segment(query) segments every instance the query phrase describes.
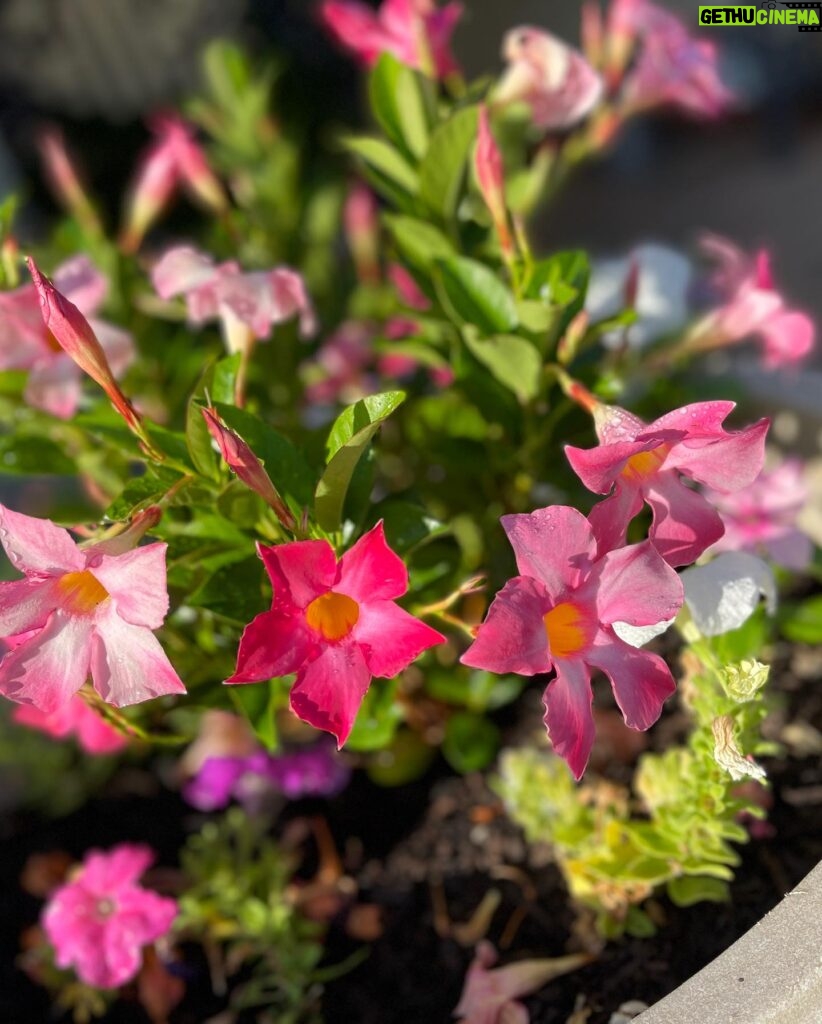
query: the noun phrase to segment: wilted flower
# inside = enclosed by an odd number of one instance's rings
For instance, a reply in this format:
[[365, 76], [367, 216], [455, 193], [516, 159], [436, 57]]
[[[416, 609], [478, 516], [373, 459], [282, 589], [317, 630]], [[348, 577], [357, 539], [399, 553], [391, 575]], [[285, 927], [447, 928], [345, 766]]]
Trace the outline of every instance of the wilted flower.
[[163, 694], [184, 693], [185, 689], [152, 631], [161, 627], [168, 609], [165, 561], [166, 544], [161, 542], [127, 550], [128, 540], [104, 541], [81, 549], [66, 531], [47, 521], [16, 513], [0, 505], [0, 540], [13, 566], [26, 578], [0, 584], [0, 638], [29, 634], [0, 661], [0, 694], [50, 713], [65, 707], [91, 674], [95, 689], [106, 702], [119, 706], [134, 704]]
[[57, 967], [73, 968], [82, 982], [97, 988], [117, 988], [136, 976], [142, 963], [142, 948], [167, 934], [177, 914], [177, 902], [139, 886], [137, 881], [154, 860], [153, 852], [143, 845], [121, 844], [106, 852], [94, 850], [87, 853], [78, 874], [55, 891], [44, 910], [42, 922], [49, 941], [55, 949]]
[[313, 726], [333, 733], [342, 747], [348, 737], [373, 675], [390, 679], [409, 665], [421, 652], [445, 639], [441, 634], [400, 608], [394, 601], [408, 590], [407, 567], [387, 545], [381, 521], [337, 561], [333, 548], [326, 540], [299, 541], [277, 546], [257, 546], [275, 590], [272, 609], [259, 615], [245, 629], [240, 644], [236, 671], [227, 683], [248, 683], [298, 673], [289, 697], [294, 714]]
[[29, 705], [20, 705], [15, 708], [12, 718], [16, 723], [42, 732], [56, 739], [63, 739], [71, 735], [86, 753], [94, 755], [113, 754], [128, 745], [128, 738], [112, 726], [99, 714], [89, 706], [81, 696], [75, 695], [67, 703], [48, 713]]
[[600, 101], [603, 91], [602, 79], [581, 54], [553, 35], [533, 27], [524, 26], [508, 31], [503, 41], [503, 55], [509, 66], [492, 94], [493, 104], [506, 104], [522, 100], [530, 106], [533, 123], [538, 129], [563, 130], [569, 128], [587, 116]]
[[715, 743], [714, 752], [714, 757], [718, 765], [728, 772], [733, 780], [739, 781], [747, 777], [760, 780], [766, 777], [766, 771], [751, 758], [744, 757], [738, 747], [734, 736], [735, 722], [731, 716], [719, 716], [712, 721], [712, 729]]
[[[27, 284], [13, 291], [0, 292], [0, 369], [21, 369], [30, 371], [24, 395], [27, 404], [63, 419], [71, 418], [79, 407], [82, 391], [82, 375], [78, 366], [45, 321], [35, 284]], [[106, 295], [107, 281], [85, 256], [77, 256], [59, 266], [54, 275], [55, 287], [87, 318], [112, 373], [119, 376], [133, 359], [134, 349], [131, 336], [123, 330], [96, 318], [96, 314]]]
[[682, 587], [678, 577], [648, 542], [611, 551], [597, 559], [597, 541], [589, 521], [573, 507], [555, 506], [528, 513], [502, 516], [502, 524], [513, 547], [520, 575], [510, 580], [496, 596], [471, 648], [460, 658], [464, 664], [502, 674], [513, 673], [530, 676], [555, 670], [556, 676], [544, 692], [545, 722], [554, 750], [567, 761], [576, 778], [582, 777], [596, 732], [591, 711], [591, 669], [601, 669], [609, 678], [627, 726], [644, 731], [658, 718], [664, 701], [676, 688], [670, 670], [661, 657], [626, 644], [613, 629], [616, 622], [642, 627], [674, 618], [682, 603]]

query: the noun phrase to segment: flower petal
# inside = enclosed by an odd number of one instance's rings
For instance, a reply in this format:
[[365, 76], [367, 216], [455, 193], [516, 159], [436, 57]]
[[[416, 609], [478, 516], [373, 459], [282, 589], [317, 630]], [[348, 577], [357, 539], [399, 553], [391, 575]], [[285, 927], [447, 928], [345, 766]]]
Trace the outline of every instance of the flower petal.
[[149, 628], [130, 624], [119, 616], [112, 605], [96, 619], [91, 644], [91, 672], [95, 689], [105, 701], [119, 707], [135, 704], [161, 695], [186, 693], [185, 687], [167, 657], [159, 642]]
[[91, 318], [89, 322], [107, 358], [110, 367], [115, 376], [120, 376], [134, 360], [136, 353], [133, 339], [131, 334], [123, 329], [96, 318]]
[[584, 515], [575, 509], [567, 506], [553, 506], [525, 514], [514, 514], [501, 517], [501, 522], [514, 550], [520, 574], [541, 581], [553, 600], [558, 600], [569, 589], [573, 589], [590, 566], [596, 552], [596, 544], [590, 524]]
[[620, 441], [613, 443], [601, 444], [591, 449], [582, 449], [569, 445], [565, 445], [565, 453], [572, 468], [584, 485], [594, 493], [607, 494], [631, 457], [659, 446], [661, 439], [654, 437], [641, 440]]
[[154, 266], [151, 272], [153, 286], [161, 298], [166, 299], [197, 289], [211, 282], [217, 273], [217, 268], [210, 257], [190, 246], [179, 246], [168, 250]]
[[609, 552], [595, 567], [584, 587], [592, 589], [600, 621], [607, 624], [620, 621], [636, 626], [647, 626], [675, 618], [681, 607], [684, 599], [682, 583], [676, 573], [663, 559], [649, 540], [641, 543]]
[[288, 608], [304, 609], [317, 597], [331, 589], [337, 576], [337, 560], [333, 549], [327, 540], [307, 540], [272, 546], [258, 545], [258, 550], [274, 588], [273, 609]]
[[88, 567], [112, 598], [119, 616], [130, 624], [155, 630], [161, 626], [168, 612], [169, 600], [167, 589], [166, 558], [167, 543], [156, 542], [114, 556], [100, 555], [93, 547], [85, 550]]
[[352, 639], [361, 645], [364, 658], [372, 675], [384, 678], [391, 678], [409, 665], [425, 650], [446, 640], [444, 636], [391, 601], [375, 601], [362, 605], [359, 619], [351, 634]]
[[659, 717], [664, 702], [677, 688], [667, 663], [660, 656], [633, 647], [603, 630], [586, 656], [590, 664], [602, 670], [610, 679], [614, 695], [628, 727], [642, 731], [650, 727]]
[[653, 520], [649, 535], [654, 546], [669, 565], [674, 566], [688, 565], [693, 562], [709, 547], [723, 535], [725, 528], [719, 513], [700, 493], [685, 486], [674, 472], [662, 471], [656, 475], [646, 488], [646, 499], [653, 511]]
[[93, 315], [102, 303], [108, 290], [108, 283], [106, 278], [94, 265], [87, 255], [80, 254], [61, 264], [53, 274], [54, 285], [87, 317]]
[[740, 552], [723, 553], [707, 565], [692, 567], [681, 574], [687, 605], [698, 628], [705, 636], [715, 636], [740, 627], [755, 611], [761, 596], [765, 596], [768, 612], [773, 613], [776, 603], [776, 587], [772, 572], [765, 562], [755, 556]]
[[701, 436], [713, 438], [722, 433], [722, 423], [736, 407], [736, 403], [731, 401], [711, 401], [690, 404], [667, 413], [650, 424], [643, 433], [651, 434], [663, 430], [681, 430], [690, 436]]
[[84, 565], [84, 558], [67, 531], [46, 520], [18, 514], [0, 504], [0, 540], [14, 568], [27, 574], [51, 576], [82, 569]]
[[813, 349], [815, 341], [815, 325], [812, 319], [804, 313], [785, 311], [769, 319], [760, 330], [765, 346], [764, 364], [766, 368], [774, 368], [799, 361]]
[[476, 639], [460, 659], [462, 664], [499, 673], [514, 673], [529, 676], [550, 670], [551, 662], [543, 616], [552, 604], [542, 585], [529, 577], [515, 577], [496, 595], [484, 623], [479, 628]]
[[360, 706], [371, 681], [371, 675], [359, 645], [350, 641], [329, 645], [299, 673], [290, 695], [291, 708], [298, 717], [315, 727], [329, 732], [336, 736], [339, 748], [343, 746], [350, 733]]
[[702, 438], [688, 438], [673, 448], [666, 461], [665, 469], [678, 469], [687, 476], [700, 483], [724, 492], [739, 490], [753, 483], [761, 471], [764, 463], [765, 441], [770, 424], [770, 420], [764, 419], [745, 429], [723, 434], [713, 441]]
[[260, 613], [245, 628], [240, 642], [235, 673], [225, 682], [229, 684], [258, 682], [296, 672], [308, 658], [312, 650], [313, 642], [302, 618], [295, 616], [287, 616], [276, 610]]
[[25, 579], [0, 583], [0, 637], [4, 638], [43, 627], [50, 613], [54, 610], [56, 603], [53, 586], [47, 581]]
[[32, 369], [25, 387], [24, 399], [28, 405], [46, 412], [60, 419], [69, 419], [74, 416], [80, 403], [82, 394], [81, 371], [65, 353], [55, 353], [39, 361]]
[[629, 524], [642, 509], [644, 501], [641, 489], [635, 485], [623, 480], [618, 480], [613, 493], [593, 506], [588, 517], [592, 530], [597, 541], [597, 552], [600, 557], [624, 544]]
[[657, 637], [664, 634], [673, 623], [674, 619], [661, 621], [647, 626], [635, 626], [628, 623], [617, 621], [611, 623], [611, 627], [618, 637], [626, 643], [639, 649]]
[[381, 520], [369, 532], [362, 536], [340, 560], [339, 579], [334, 585], [334, 590], [344, 594], [363, 604], [373, 601], [385, 601], [392, 600], [405, 594], [408, 588], [408, 575], [404, 561], [387, 545]]
[[89, 671], [89, 651], [92, 629], [92, 619], [84, 617], [70, 616], [56, 609], [50, 616], [45, 626], [18, 647], [6, 654], [0, 666], [0, 693], [17, 702], [31, 704], [44, 712], [52, 712], [66, 704], [85, 682]]
[[591, 707], [593, 697], [588, 669], [582, 661], [566, 659], [556, 662], [556, 678], [547, 685], [543, 697], [543, 703], [545, 708], [544, 721], [553, 747], [557, 754], [566, 760], [575, 778], [579, 780], [583, 774], [589, 758], [595, 735], [595, 729]]

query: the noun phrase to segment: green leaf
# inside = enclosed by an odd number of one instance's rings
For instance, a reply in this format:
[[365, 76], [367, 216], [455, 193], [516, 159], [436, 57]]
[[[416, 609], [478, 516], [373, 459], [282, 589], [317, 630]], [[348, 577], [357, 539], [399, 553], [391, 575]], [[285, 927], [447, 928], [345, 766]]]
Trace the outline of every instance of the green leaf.
[[418, 75], [410, 68], [388, 52], [383, 52], [379, 58], [369, 78], [369, 98], [374, 115], [390, 140], [412, 157], [421, 158], [427, 147], [429, 135], [429, 122], [423, 86]]
[[235, 561], [219, 569], [192, 594], [187, 598], [186, 603], [194, 607], [203, 607], [221, 616], [240, 623], [247, 623], [264, 609], [264, 601], [262, 593], [262, 564], [255, 555], [239, 561]]
[[389, 215], [384, 218], [400, 255], [413, 269], [430, 276], [433, 271], [435, 261], [455, 257], [456, 253], [451, 243], [444, 234], [428, 222], [406, 215]]
[[822, 644], [822, 596], [815, 596], [800, 603], [787, 606], [780, 612], [779, 623], [782, 632], [787, 639], [794, 642], [815, 645]]
[[0, 438], [0, 473], [8, 474], [43, 475], [73, 475], [78, 470], [74, 463], [57, 444], [45, 437], [34, 436], [5, 435]]
[[484, 333], [493, 334], [507, 333], [516, 328], [518, 321], [517, 307], [513, 294], [494, 272], [483, 264], [464, 257], [437, 260], [438, 276], [447, 305], [457, 323], [474, 325]]
[[353, 729], [346, 743], [346, 748], [358, 752], [369, 752], [384, 749], [392, 742], [397, 729], [403, 718], [402, 705], [395, 701], [398, 679], [372, 683], [359, 710]]
[[459, 712], [449, 717], [442, 749], [443, 754], [454, 769], [463, 773], [481, 770], [488, 766], [495, 756], [499, 746], [499, 731], [494, 724], [480, 715], [469, 712]]
[[213, 448], [212, 440], [201, 411], [202, 403], [208, 400], [212, 402], [233, 403], [235, 383], [241, 357], [240, 352], [211, 364], [205, 370], [187, 404], [186, 419], [186, 440], [190, 456], [196, 469], [204, 475], [216, 480], [220, 478], [216, 454]]
[[427, 512], [422, 506], [398, 499], [388, 499], [373, 507], [373, 516], [383, 519], [386, 538], [391, 548], [399, 554], [404, 554], [430, 538], [446, 533], [447, 528]]
[[330, 532], [338, 530], [341, 526], [344, 501], [356, 466], [382, 423], [405, 399], [404, 392], [387, 392], [366, 398], [343, 410], [332, 427], [327, 442], [328, 463], [315, 491], [315, 518], [321, 527]]
[[672, 879], [667, 885], [667, 891], [670, 898], [677, 906], [686, 907], [702, 901], [721, 902], [726, 902], [729, 898], [730, 891], [727, 883], [715, 878], [696, 876], [689, 876]]
[[468, 161], [473, 144], [477, 136], [478, 109], [475, 105], [457, 111], [449, 120], [442, 124], [433, 132], [430, 143], [420, 166], [419, 185], [419, 196], [428, 209], [446, 223], [454, 218]]
[[381, 139], [363, 136], [343, 139], [343, 145], [362, 162], [372, 184], [387, 198], [403, 206], [407, 206], [410, 200], [417, 192], [419, 185], [418, 174], [399, 151]]
[[515, 393], [522, 403], [535, 398], [539, 391], [542, 371], [542, 357], [535, 347], [527, 340], [515, 335], [498, 335], [485, 339], [478, 338], [473, 331], [466, 330], [464, 334], [466, 345], [471, 352], [491, 373], [504, 386]]
[[367, 769], [369, 777], [377, 784], [386, 787], [403, 785], [413, 781], [423, 775], [430, 765], [435, 755], [435, 750], [426, 744], [418, 734], [406, 728], [397, 732], [390, 746], [381, 755], [370, 762]]
[[182, 477], [179, 473], [161, 466], [151, 466], [140, 476], [129, 481], [120, 494], [106, 510], [106, 516], [115, 521], [122, 521], [130, 518], [134, 512], [158, 501]]
[[238, 684], [227, 687], [231, 699], [237, 709], [248, 721], [257, 737], [269, 751], [277, 750], [278, 744], [278, 737], [275, 718], [278, 702], [277, 688], [269, 681], [251, 684]]

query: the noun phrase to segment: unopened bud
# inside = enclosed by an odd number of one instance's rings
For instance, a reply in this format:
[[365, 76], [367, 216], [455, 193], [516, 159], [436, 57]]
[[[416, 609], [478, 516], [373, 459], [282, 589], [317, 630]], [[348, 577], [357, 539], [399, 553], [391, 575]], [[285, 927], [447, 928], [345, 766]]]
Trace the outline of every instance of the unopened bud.
[[727, 666], [720, 674], [720, 680], [726, 693], [730, 698], [739, 703], [749, 702], [764, 687], [768, 680], [770, 672], [770, 666], [763, 664], [756, 660], [751, 659]]
[[491, 213], [495, 228], [503, 253], [510, 258], [513, 254], [513, 243], [508, 222], [502, 157], [490, 127], [488, 111], [486, 105], [481, 105], [479, 115], [479, 129], [474, 164], [477, 180], [484, 199]]

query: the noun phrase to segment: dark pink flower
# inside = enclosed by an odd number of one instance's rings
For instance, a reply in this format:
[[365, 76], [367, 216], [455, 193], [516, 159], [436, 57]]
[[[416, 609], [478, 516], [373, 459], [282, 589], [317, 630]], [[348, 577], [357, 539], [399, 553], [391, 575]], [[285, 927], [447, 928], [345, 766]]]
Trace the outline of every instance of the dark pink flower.
[[29, 705], [19, 705], [11, 716], [16, 723], [45, 733], [56, 739], [63, 739], [72, 735], [84, 752], [94, 755], [113, 754], [128, 745], [128, 738], [108, 723], [79, 696], [75, 695], [69, 702], [49, 714]]
[[327, 0], [321, 6], [321, 18], [338, 42], [355, 54], [367, 65], [375, 63], [381, 53], [388, 52], [410, 67], [441, 78], [459, 70], [450, 48], [450, 40], [463, 9], [460, 3], [451, 2], [438, 9], [435, 0], [384, 0], [378, 12], [357, 0]]
[[555, 751], [567, 761], [576, 778], [580, 778], [587, 764], [595, 732], [592, 712], [591, 669], [599, 669], [608, 676], [627, 726], [644, 731], [659, 717], [664, 700], [674, 692], [675, 683], [663, 658], [626, 644], [614, 630], [615, 622], [644, 627], [675, 618], [684, 598], [680, 579], [649, 542], [613, 550], [597, 559], [597, 540], [589, 520], [572, 507], [554, 506], [527, 514], [506, 515], [501, 521], [514, 550], [520, 575], [510, 580], [496, 596], [471, 648], [460, 659], [464, 664], [502, 674], [513, 673], [530, 676], [555, 670], [556, 676], [546, 687], [544, 698], [546, 726]]
[[501, 105], [522, 100], [530, 105], [534, 126], [550, 130], [565, 130], [586, 117], [600, 101], [603, 91], [602, 79], [579, 52], [551, 34], [530, 26], [522, 26], [508, 32], [503, 41], [503, 55], [510, 65], [492, 94], [493, 103]]
[[47, 521], [16, 513], [0, 505], [0, 540], [14, 568], [23, 573], [24, 579], [0, 583], [0, 638], [29, 634], [0, 661], [0, 694], [51, 714], [66, 705], [91, 675], [96, 690], [105, 701], [121, 707], [166, 694], [186, 692], [153, 632], [161, 626], [168, 609], [165, 561], [166, 543], [159, 542], [128, 550], [118, 547], [116, 539], [80, 549], [66, 531]]
[[604, 552], [624, 542], [628, 525], [647, 501], [654, 515], [649, 538], [668, 564], [677, 566], [691, 563], [722, 535], [724, 528], [718, 513], [700, 493], [684, 485], [683, 477], [724, 492], [736, 491], [751, 484], [763, 466], [765, 437], [770, 423], [766, 418], [743, 430], [728, 432], [721, 425], [736, 405], [731, 402], [719, 401], [699, 403], [683, 407], [647, 424], [623, 409], [594, 401], [593, 411], [600, 446], [587, 450], [566, 446], [565, 452], [575, 472], [590, 491], [611, 495], [593, 508], [590, 518]]
[[258, 546], [275, 591], [271, 610], [258, 615], [246, 628], [241, 640], [236, 671], [227, 683], [247, 683], [297, 673], [290, 700], [293, 712], [307, 723], [336, 735], [340, 747], [346, 742], [372, 676], [391, 678], [409, 665], [420, 653], [446, 638], [398, 606], [394, 601], [408, 590], [408, 575], [403, 561], [387, 546], [381, 521], [338, 560], [331, 545], [325, 540], [300, 541], [272, 547]]
[[177, 902], [139, 886], [138, 880], [155, 858], [150, 850], [142, 845], [122, 844], [107, 852], [92, 850], [86, 856], [77, 874], [54, 892], [43, 913], [42, 923], [49, 941], [55, 949], [57, 967], [73, 968], [81, 981], [96, 988], [109, 989], [121, 986], [136, 976], [142, 963], [142, 949], [168, 933], [177, 914]]
[[797, 527], [796, 520], [808, 500], [808, 489], [803, 479], [803, 465], [797, 460], [790, 459], [772, 469], [764, 470], [752, 484], [739, 492], [728, 494], [710, 490], [704, 492], [706, 497], [718, 510], [725, 527], [725, 534], [710, 548], [712, 554], [727, 551], [747, 551], [763, 555], [777, 564], [796, 571], [806, 570], [813, 559], [813, 544], [810, 538]]
[[[27, 404], [63, 419], [69, 419], [74, 415], [80, 403], [82, 391], [82, 374], [79, 367], [57, 340], [44, 321], [35, 284], [28, 284], [12, 291], [0, 293], [0, 369], [18, 369], [30, 371], [24, 395]], [[96, 314], [106, 295], [108, 284], [105, 278], [82, 254], [59, 266], [54, 275], [55, 287], [86, 317], [104, 353], [113, 374], [119, 376], [133, 360], [134, 348], [131, 336], [123, 330], [96, 318]]]

